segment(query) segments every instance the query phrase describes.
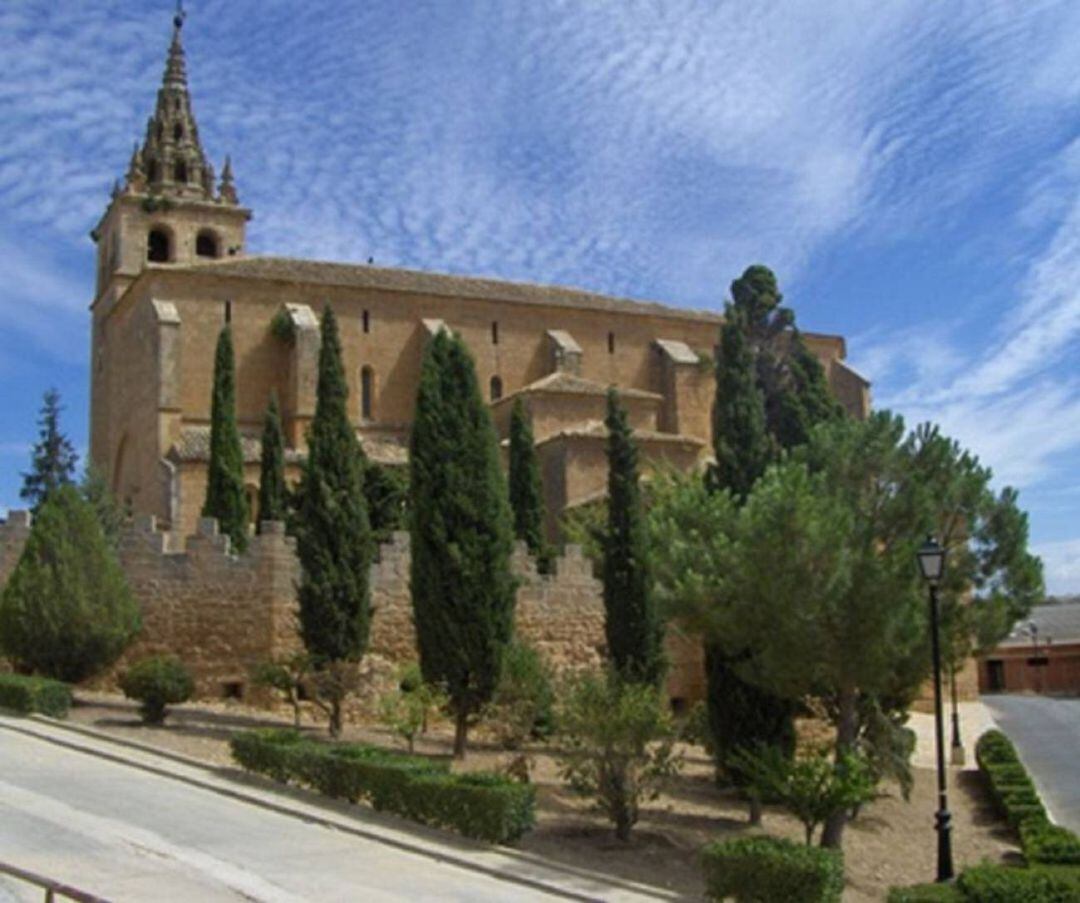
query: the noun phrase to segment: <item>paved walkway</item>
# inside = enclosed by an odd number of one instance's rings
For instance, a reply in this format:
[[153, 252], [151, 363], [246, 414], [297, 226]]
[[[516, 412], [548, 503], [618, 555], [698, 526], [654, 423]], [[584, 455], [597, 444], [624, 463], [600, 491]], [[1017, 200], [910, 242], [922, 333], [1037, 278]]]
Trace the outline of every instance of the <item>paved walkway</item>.
[[1003, 731], [1011, 738], [1030, 773], [1055, 821], [1076, 831], [1080, 831], [1080, 700], [1029, 695], [986, 695], [984, 701]]
[[[993, 714], [981, 700], [959, 702], [959, 714], [961, 741], [965, 751], [965, 768], [976, 769], [974, 754], [975, 743], [981, 734], [996, 726]], [[916, 732], [916, 747], [912, 762], [914, 766], [932, 769], [936, 767], [934, 719], [931, 713], [912, 712], [908, 724]], [[946, 761], [949, 761], [952, 733], [951, 706], [947, 705], [944, 719]]]
[[[216, 770], [129, 747], [44, 720], [0, 717], [0, 859], [113, 900], [197, 901], [445, 901], [506, 901], [554, 899], [655, 900], [672, 897], [637, 885], [612, 883], [590, 873], [565, 869], [517, 852], [463, 840], [356, 807], [318, 801], [303, 793], [268, 790], [265, 782], [234, 780]], [[22, 884], [0, 877], [0, 899], [41, 899]]]

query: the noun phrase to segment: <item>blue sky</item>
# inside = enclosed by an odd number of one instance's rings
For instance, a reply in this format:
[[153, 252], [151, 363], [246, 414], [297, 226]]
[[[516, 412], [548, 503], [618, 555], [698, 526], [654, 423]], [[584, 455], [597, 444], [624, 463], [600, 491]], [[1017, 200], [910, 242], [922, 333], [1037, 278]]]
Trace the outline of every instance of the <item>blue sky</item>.
[[[368, 0], [364, 3], [190, 0], [185, 34], [190, 84], [204, 145], [217, 165], [231, 152], [242, 201], [254, 208], [250, 251], [350, 260], [568, 284], [687, 306], [721, 308], [731, 279], [754, 261], [774, 268], [804, 328], [847, 335], [851, 363], [874, 381], [875, 405], [939, 423], [993, 467], [998, 483], [1019, 486], [1052, 592], [1080, 591], [1080, 72], [1080, 2], [836, 0], [809, 3], [697, 0]], [[151, 112], [169, 38], [171, 3], [9, 1], [0, 8], [0, 377], [0, 506], [16, 506], [42, 391], [56, 384], [67, 403], [66, 426], [79, 446], [86, 445], [88, 306], [93, 284], [93, 227]]]

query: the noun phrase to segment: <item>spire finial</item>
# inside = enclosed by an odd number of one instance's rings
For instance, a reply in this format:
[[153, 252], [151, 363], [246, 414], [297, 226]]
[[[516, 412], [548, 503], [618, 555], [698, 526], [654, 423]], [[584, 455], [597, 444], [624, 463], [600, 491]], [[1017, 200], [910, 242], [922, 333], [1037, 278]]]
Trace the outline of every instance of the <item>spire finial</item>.
[[183, 0], [177, 0], [176, 7], [176, 11], [173, 19], [174, 29], [178, 32], [182, 29], [186, 15], [186, 13], [183, 8]]
[[238, 202], [238, 197], [235, 186], [230, 156], [226, 156], [221, 175], [219, 190], [219, 200], [227, 204], [236, 205]]
[[177, 0], [176, 12], [173, 18], [174, 29], [171, 44], [169, 49], [164, 80], [166, 86], [186, 88], [186, 70], [183, 47], [181, 41], [181, 31], [186, 15], [181, 0]]

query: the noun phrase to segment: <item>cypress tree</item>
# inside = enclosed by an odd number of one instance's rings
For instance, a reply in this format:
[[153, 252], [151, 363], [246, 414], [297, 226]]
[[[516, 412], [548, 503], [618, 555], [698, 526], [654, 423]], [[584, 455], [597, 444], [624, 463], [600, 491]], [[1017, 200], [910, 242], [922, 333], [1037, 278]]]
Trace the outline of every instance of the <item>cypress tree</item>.
[[260, 530], [262, 521], [284, 521], [287, 516], [287, 491], [284, 472], [284, 441], [276, 393], [271, 395], [264, 421], [264, 426], [261, 438], [260, 479], [258, 501], [258, 518]]
[[516, 584], [510, 570], [512, 521], [505, 480], [500, 465], [497, 436], [478, 385], [472, 359], [461, 338], [441, 331], [430, 339], [424, 355], [410, 446], [410, 477], [411, 589], [421, 668], [426, 681], [445, 685], [455, 717], [455, 757], [465, 756], [468, 721], [493, 695], [500, 673], [503, 652], [511, 637]]
[[50, 493], [61, 486], [71, 484], [77, 461], [77, 456], [69, 440], [59, 429], [59, 416], [62, 408], [58, 391], [53, 387], [44, 393], [42, 406], [38, 422], [40, 437], [33, 450], [31, 471], [23, 474], [23, 485], [20, 491], [20, 498], [31, 503], [31, 510], [36, 513]]
[[544, 507], [539, 469], [531, 426], [522, 402], [519, 397], [514, 404], [511, 415], [509, 434], [509, 485], [510, 501], [513, 512], [515, 537], [525, 543], [531, 553], [537, 558], [542, 570], [546, 569], [548, 553], [543, 531]]
[[64, 681], [77, 682], [93, 676], [113, 664], [140, 627], [139, 609], [93, 510], [73, 485], [61, 485], [50, 492], [39, 510], [20, 558], [0, 597], [0, 648], [20, 668]]
[[338, 327], [332, 309], [327, 307], [322, 320], [316, 409], [308, 435], [308, 453], [297, 496], [295, 519], [297, 551], [303, 573], [297, 590], [301, 638], [316, 667], [327, 678], [323, 684], [329, 708], [331, 734], [339, 735], [342, 724], [342, 705], [349, 688], [346, 665], [360, 661], [367, 647], [370, 625], [369, 571], [373, 548], [363, 488], [364, 457], [347, 412], [348, 391], [342, 364]]
[[729, 304], [721, 331], [721, 355], [716, 363], [716, 390], [712, 421], [714, 450], [716, 462], [709, 472], [711, 487], [731, 490], [738, 499], [745, 499], [754, 483], [764, 471], [773, 454], [772, 443], [766, 428], [764, 398], [757, 382], [755, 363], [746, 332], [745, 314]]
[[663, 627], [653, 596], [647, 549], [647, 537], [639, 483], [638, 454], [626, 413], [619, 403], [615, 389], [609, 389], [607, 401], [608, 456], [608, 521], [603, 544], [603, 574], [606, 636], [610, 656], [616, 672], [626, 681], [657, 685], [664, 674]]
[[226, 325], [220, 332], [215, 353], [211, 410], [210, 455], [207, 476], [207, 491], [201, 515], [218, 519], [220, 532], [230, 538], [233, 551], [241, 554], [247, 547], [249, 514], [243, 479], [243, 453], [235, 414], [235, 364], [230, 328]]

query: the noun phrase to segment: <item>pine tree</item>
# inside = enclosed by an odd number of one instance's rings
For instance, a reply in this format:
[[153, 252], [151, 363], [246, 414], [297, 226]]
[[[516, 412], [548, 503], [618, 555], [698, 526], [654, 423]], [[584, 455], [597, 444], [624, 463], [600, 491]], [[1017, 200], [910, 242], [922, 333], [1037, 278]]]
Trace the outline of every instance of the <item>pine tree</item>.
[[49, 494], [60, 486], [72, 484], [77, 460], [77, 455], [68, 439], [59, 429], [59, 416], [62, 409], [58, 390], [51, 388], [45, 392], [39, 420], [39, 441], [34, 445], [31, 471], [23, 474], [23, 484], [19, 497], [30, 503], [32, 511], [37, 512]]
[[229, 326], [225, 326], [220, 332], [215, 353], [211, 410], [210, 457], [207, 473], [207, 491], [202, 513], [203, 517], [212, 517], [218, 520], [220, 532], [229, 537], [233, 552], [242, 553], [247, 547], [249, 514], [243, 479], [243, 456], [240, 435], [237, 427], [235, 407], [235, 368], [233, 348]]
[[420, 661], [425, 681], [445, 686], [455, 718], [455, 756], [464, 757], [469, 719], [491, 698], [499, 678], [503, 653], [511, 637], [516, 584], [510, 570], [512, 521], [505, 480], [501, 471], [497, 437], [477, 382], [473, 361], [461, 338], [441, 331], [430, 339], [423, 358], [410, 451], [411, 590]]
[[370, 626], [369, 572], [373, 550], [363, 488], [364, 457], [347, 412], [348, 391], [342, 363], [338, 330], [333, 310], [327, 307], [322, 320], [316, 408], [308, 436], [308, 455], [298, 492], [295, 519], [297, 550], [302, 570], [298, 592], [301, 638], [324, 680], [322, 684], [329, 708], [331, 734], [341, 733], [343, 700], [350, 688], [349, 664], [359, 662], [367, 648]]
[[543, 531], [544, 507], [539, 469], [531, 426], [520, 397], [514, 403], [511, 415], [509, 434], [509, 485], [510, 501], [513, 512], [515, 537], [525, 543], [531, 553], [537, 558], [542, 570], [546, 569], [548, 553]]
[[116, 498], [98, 469], [92, 465], [87, 465], [79, 488], [81, 496], [93, 510], [107, 542], [114, 553], [118, 548], [123, 526], [129, 514]]
[[739, 500], [744, 499], [773, 456], [773, 446], [766, 428], [764, 397], [757, 383], [755, 363], [746, 332], [745, 314], [729, 304], [721, 331], [721, 355], [716, 363], [716, 390], [712, 421], [714, 450], [716, 462], [709, 474], [711, 487], [730, 490]]
[[637, 450], [625, 412], [614, 389], [609, 389], [607, 402], [608, 456], [608, 522], [603, 545], [603, 574], [606, 636], [610, 656], [616, 672], [626, 681], [658, 685], [665, 670], [663, 650], [663, 627], [653, 595], [647, 548], [647, 537], [639, 483]]
[[287, 516], [287, 491], [284, 472], [284, 440], [276, 394], [272, 394], [266, 413], [261, 440], [260, 479], [258, 501], [258, 518], [260, 531], [262, 521], [284, 521]]
[[139, 608], [92, 509], [73, 485], [61, 485], [49, 493], [36, 516], [21, 556], [0, 597], [0, 648], [18, 667], [64, 681], [77, 682], [93, 676], [113, 664], [140, 628]]

